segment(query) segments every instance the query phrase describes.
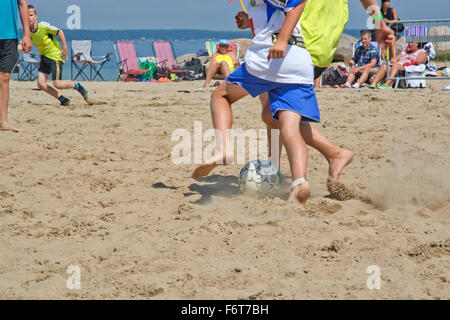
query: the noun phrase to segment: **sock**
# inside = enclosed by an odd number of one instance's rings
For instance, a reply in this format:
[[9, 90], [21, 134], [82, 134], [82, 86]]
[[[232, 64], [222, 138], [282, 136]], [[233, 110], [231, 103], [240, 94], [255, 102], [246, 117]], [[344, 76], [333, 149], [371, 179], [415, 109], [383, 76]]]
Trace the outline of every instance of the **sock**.
[[65, 97], [62, 95], [57, 99], [61, 102], [65, 101], [66, 97]]
[[79, 90], [80, 86], [80, 83], [76, 83], [75, 85], [75, 89], [78, 90]]

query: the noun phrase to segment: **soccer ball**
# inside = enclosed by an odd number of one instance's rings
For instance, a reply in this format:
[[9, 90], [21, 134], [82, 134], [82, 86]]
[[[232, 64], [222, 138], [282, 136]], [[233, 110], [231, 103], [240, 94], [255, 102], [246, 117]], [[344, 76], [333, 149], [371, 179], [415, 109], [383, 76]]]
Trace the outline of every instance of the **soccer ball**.
[[280, 172], [276, 166], [267, 160], [251, 160], [242, 168], [240, 172], [238, 181], [241, 192], [253, 194], [267, 194], [277, 190], [281, 183], [281, 176]]

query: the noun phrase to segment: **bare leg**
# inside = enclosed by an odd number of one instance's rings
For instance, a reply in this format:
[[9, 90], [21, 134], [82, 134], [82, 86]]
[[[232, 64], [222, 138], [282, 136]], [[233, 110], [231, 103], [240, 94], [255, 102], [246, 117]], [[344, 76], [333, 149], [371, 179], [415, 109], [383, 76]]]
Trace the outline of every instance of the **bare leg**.
[[[280, 163], [283, 144], [278, 143], [279, 149], [277, 155], [272, 155], [272, 138], [271, 129], [279, 129], [279, 125], [277, 120], [273, 119], [270, 109], [270, 103], [268, 93], [264, 93], [259, 96], [259, 98], [263, 107], [262, 115], [262, 119], [266, 125], [267, 129], [268, 147], [268, 154], [270, 159], [272, 163], [277, 164], [280, 170]], [[272, 159], [273, 156], [278, 156], [278, 159]]]
[[56, 89], [75, 89], [75, 83], [68, 81], [54, 80], [53, 83]]
[[356, 71], [355, 73], [354, 69], [351, 69], [348, 76], [347, 81], [350, 85], [353, 84], [354, 81], [356, 76]]
[[387, 70], [386, 64], [383, 64], [383, 65], [378, 71], [375, 75], [375, 77], [373, 83], [377, 84], [379, 83], [385, 78]]
[[[329, 164], [329, 176], [334, 180], [338, 180], [340, 175], [345, 167], [353, 160], [353, 154], [351, 151], [338, 147], [331, 142], [313, 126], [306, 122], [301, 122], [300, 127], [300, 132], [306, 144], [319, 151], [327, 160]], [[270, 102], [267, 96], [260, 95], [260, 99], [263, 104], [262, 118], [268, 127], [268, 134], [270, 130], [279, 128], [279, 122], [273, 119], [270, 110]], [[271, 142], [270, 133], [268, 139], [270, 147]], [[278, 154], [281, 155], [281, 150]], [[282, 146], [280, 143], [280, 150]], [[269, 151], [271, 150], [269, 146]]]
[[[403, 71], [405, 70], [403, 65], [395, 64], [394, 67], [391, 68], [390, 76], [391, 78], [396, 76], [399, 71]], [[393, 80], [389, 80], [385, 82], [388, 85], [392, 85], [394, 81]]]
[[9, 99], [9, 88], [10, 74], [6, 73], [0, 72], [0, 131], [6, 131], [21, 132], [21, 130], [12, 126], [7, 123], [7, 118]]
[[38, 74], [38, 78], [37, 83], [39, 88], [50, 95], [56, 98], [57, 99], [59, 98], [59, 94], [57, 90], [56, 89], [52, 87], [47, 85], [47, 80], [49, 76], [49, 75], [39, 72]]
[[321, 77], [319, 77], [315, 79], [314, 82], [314, 88], [316, 89], [320, 88]]
[[300, 131], [303, 138], [307, 144], [317, 150], [325, 157], [329, 164], [329, 176], [334, 180], [338, 180], [340, 175], [345, 167], [353, 160], [353, 153], [349, 150], [344, 149], [337, 146], [332, 143], [323, 135], [309, 123], [303, 121], [300, 126]]
[[206, 68], [206, 77], [205, 82], [203, 87], [206, 88], [208, 88], [212, 79], [217, 72], [218, 74], [219, 69], [219, 65], [215, 60], [211, 60], [213, 61], [210, 61]]
[[220, 71], [222, 75], [224, 75], [225, 78], [231, 73], [227, 62], [223, 61], [220, 64]]
[[[292, 180], [296, 181], [301, 178], [306, 179], [307, 164], [308, 160], [307, 148], [299, 129], [301, 117], [299, 114], [291, 111], [279, 111], [278, 113], [279, 119], [281, 140], [286, 149], [292, 174]], [[295, 201], [305, 206], [307, 201], [310, 196], [310, 188], [308, 183], [306, 182], [291, 188], [290, 201]]]
[[358, 82], [360, 86], [364, 84], [368, 79], [371, 71], [371, 68], [365, 68], [360, 76], [360, 79], [359, 77]]
[[242, 98], [248, 94], [247, 91], [238, 85], [225, 82], [222, 82], [213, 93], [211, 99], [211, 113], [214, 127], [216, 130], [216, 155], [210, 159], [197, 166], [192, 175], [195, 178], [206, 176], [219, 164], [228, 164], [233, 161], [234, 155], [230, 141], [230, 131], [232, 124], [232, 115], [231, 104]]

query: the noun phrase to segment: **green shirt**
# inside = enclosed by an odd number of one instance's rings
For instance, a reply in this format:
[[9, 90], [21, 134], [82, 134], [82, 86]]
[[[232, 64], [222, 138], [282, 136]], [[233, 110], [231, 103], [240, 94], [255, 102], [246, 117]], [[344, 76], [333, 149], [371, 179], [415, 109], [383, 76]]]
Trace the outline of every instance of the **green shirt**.
[[314, 66], [326, 68], [331, 64], [341, 36], [349, 19], [348, 0], [312, 0], [307, 1], [300, 20], [306, 48], [310, 52]]
[[59, 43], [55, 36], [59, 33], [59, 29], [50, 25], [50, 24], [43, 22], [38, 23], [38, 27], [36, 31], [31, 31], [31, 39], [34, 45], [38, 48], [40, 55], [48, 58], [55, 61], [64, 61], [61, 56], [61, 51]]

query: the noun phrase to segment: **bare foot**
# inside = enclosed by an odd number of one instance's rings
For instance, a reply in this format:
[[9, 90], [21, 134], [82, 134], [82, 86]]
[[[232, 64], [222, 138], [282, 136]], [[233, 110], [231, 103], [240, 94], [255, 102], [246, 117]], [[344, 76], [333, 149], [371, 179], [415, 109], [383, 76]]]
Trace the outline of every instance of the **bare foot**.
[[352, 161], [353, 157], [353, 153], [350, 151], [345, 149], [341, 149], [341, 151], [333, 158], [329, 160], [329, 175], [333, 180], [338, 181], [340, 175], [345, 167]]
[[196, 167], [192, 174], [193, 179], [194, 178], [200, 178], [209, 175], [209, 174], [213, 169], [219, 165], [225, 165], [230, 164], [233, 162], [234, 158], [234, 154], [232, 153], [225, 157], [220, 155], [216, 156], [205, 162], [204, 162]]
[[210, 164], [206, 163], [203, 163], [198, 166], [195, 169], [192, 174], [192, 177], [195, 178], [200, 178], [209, 175], [210, 172], [217, 166], [219, 166], [215, 163]]
[[6, 124], [1, 124], [0, 127], [0, 131], [10, 131], [18, 133], [16, 132], [22, 132], [22, 130], [9, 125], [10, 124], [4, 123]]
[[295, 186], [291, 188], [291, 192], [289, 198], [289, 202], [294, 202], [298, 203], [304, 207], [306, 207], [306, 203], [310, 196], [310, 187], [307, 181], [306, 181], [301, 184]]

